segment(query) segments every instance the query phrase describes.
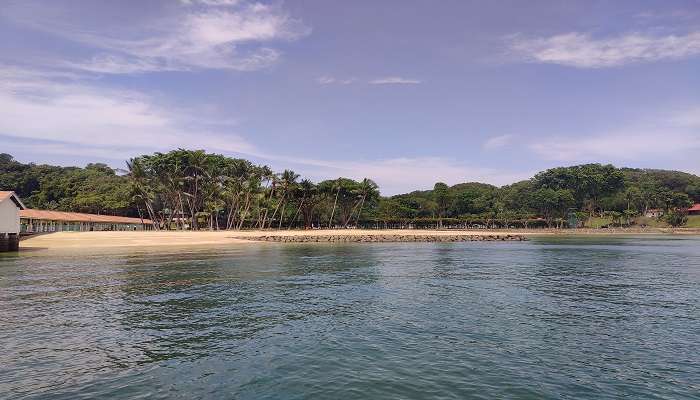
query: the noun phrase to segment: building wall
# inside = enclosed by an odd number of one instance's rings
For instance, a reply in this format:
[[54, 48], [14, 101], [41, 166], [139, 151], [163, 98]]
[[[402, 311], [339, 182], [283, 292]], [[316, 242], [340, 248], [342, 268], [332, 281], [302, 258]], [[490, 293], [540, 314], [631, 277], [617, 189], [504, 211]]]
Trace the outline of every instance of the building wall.
[[20, 231], [19, 220], [19, 209], [11, 199], [7, 199], [0, 202], [0, 233], [17, 233]]
[[119, 231], [150, 230], [150, 225], [115, 223], [77, 222], [45, 220], [21, 218], [21, 232], [26, 233], [56, 232], [73, 231]]

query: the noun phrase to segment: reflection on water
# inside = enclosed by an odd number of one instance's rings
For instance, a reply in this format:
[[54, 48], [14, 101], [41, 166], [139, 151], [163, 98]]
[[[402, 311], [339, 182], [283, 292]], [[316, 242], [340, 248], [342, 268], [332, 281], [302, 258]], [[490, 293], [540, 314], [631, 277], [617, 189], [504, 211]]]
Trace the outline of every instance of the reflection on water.
[[542, 239], [520, 243], [250, 244], [228, 248], [204, 248], [175, 251], [35, 252], [0, 257], [0, 397], [17, 399], [130, 398], [407, 398], [411, 399], [434, 398], [694, 398], [700, 390], [700, 240], [696, 238], [629, 238]]

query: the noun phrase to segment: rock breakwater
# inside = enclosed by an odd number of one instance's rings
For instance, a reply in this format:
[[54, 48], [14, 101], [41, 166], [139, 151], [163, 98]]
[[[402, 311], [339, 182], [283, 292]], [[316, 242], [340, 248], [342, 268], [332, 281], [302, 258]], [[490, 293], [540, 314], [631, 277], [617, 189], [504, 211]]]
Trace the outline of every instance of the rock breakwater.
[[299, 243], [322, 242], [430, 242], [455, 242], [478, 241], [527, 241], [528, 239], [521, 235], [504, 234], [492, 235], [456, 235], [442, 234], [428, 235], [422, 234], [410, 235], [412, 234], [399, 235], [369, 234], [367, 235], [266, 235], [250, 237], [243, 236], [233, 237], [231, 238], [253, 241], [280, 242]]

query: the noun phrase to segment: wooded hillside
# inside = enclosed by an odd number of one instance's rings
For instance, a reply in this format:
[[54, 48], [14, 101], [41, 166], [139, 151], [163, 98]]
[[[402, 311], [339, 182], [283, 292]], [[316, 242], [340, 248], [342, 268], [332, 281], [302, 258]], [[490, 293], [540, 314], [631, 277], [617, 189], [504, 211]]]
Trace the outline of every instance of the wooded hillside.
[[433, 189], [386, 197], [379, 196], [379, 187], [369, 178], [358, 181], [343, 177], [314, 183], [289, 170], [277, 174], [266, 166], [256, 165], [248, 161], [205, 152], [179, 149], [170, 152], [139, 156], [127, 162], [127, 170], [121, 175], [105, 164], [90, 164], [83, 168], [19, 163], [7, 154], [0, 154], [0, 189], [16, 191], [30, 208], [135, 216], [153, 219], [160, 229], [229, 229], [297, 227], [344, 227], [467, 226], [471, 225], [528, 227], [545, 226], [563, 226], [572, 215], [582, 222], [594, 217], [605, 217], [617, 225], [631, 224], [650, 209], [663, 209], [669, 224], [682, 225], [687, 219], [682, 211], [700, 199], [700, 176], [677, 171], [618, 168], [611, 165], [590, 164], [548, 169], [528, 180], [501, 187], [476, 182], [462, 183], [451, 186], [438, 182]]

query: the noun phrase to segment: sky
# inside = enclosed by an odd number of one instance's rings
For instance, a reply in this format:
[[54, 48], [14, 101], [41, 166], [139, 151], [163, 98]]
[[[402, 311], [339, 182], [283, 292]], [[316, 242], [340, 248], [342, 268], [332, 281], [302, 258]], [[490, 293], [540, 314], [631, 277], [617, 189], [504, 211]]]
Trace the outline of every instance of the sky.
[[202, 149], [269, 165], [276, 170], [289, 168], [316, 181], [341, 176], [375, 179], [384, 195], [430, 188], [437, 180], [452, 184], [474, 180], [504, 186], [551, 167], [596, 162], [632, 167], [674, 169], [700, 174], [700, 0], [569, 1], [291, 0], [282, 1], [210, 0], [125, 1], [0, 0], [0, 150], [21, 161], [75, 166], [100, 161], [121, 169], [132, 156], [177, 148]]

